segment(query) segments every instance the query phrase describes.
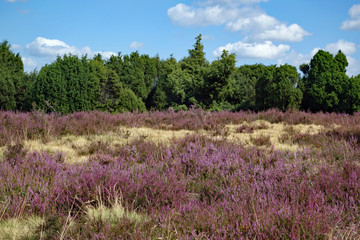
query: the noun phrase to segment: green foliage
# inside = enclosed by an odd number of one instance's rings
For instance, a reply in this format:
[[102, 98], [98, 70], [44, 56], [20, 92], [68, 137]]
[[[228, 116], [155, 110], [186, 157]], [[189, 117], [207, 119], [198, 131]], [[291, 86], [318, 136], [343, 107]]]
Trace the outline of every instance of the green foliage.
[[222, 54], [220, 59], [214, 61], [207, 67], [204, 79], [205, 79], [205, 86], [207, 97], [206, 95], [207, 102], [224, 102], [227, 96], [231, 94], [232, 89], [230, 77], [233, 72], [234, 72], [235, 68], [235, 54], [230, 54], [224, 50]]
[[346, 68], [348, 64], [346, 57], [340, 50], [335, 57], [327, 51], [319, 50], [315, 56], [312, 59], [310, 63], [310, 69], [308, 72], [308, 76], [304, 76], [303, 80], [304, 94], [304, 98], [302, 104], [303, 109], [309, 109], [314, 112], [319, 111], [323, 111], [330, 112], [335, 111], [344, 112], [349, 112], [349, 110], [343, 103], [346, 99], [347, 91], [351, 91], [351, 84], [347, 75], [346, 74]]
[[3, 68], [1, 66], [0, 71], [0, 109], [5, 110], [14, 110], [16, 106], [15, 95], [15, 87], [10, 74]]
[[299, 73], [297, 71], [295, 67], [288, 65], [282, 65], [284, 66], [277, 67], [275, 73], [274, 79], [276, 85], [273, 93], [272, 94], [274, 105], [273, 107], [275, 107], [283, 111], [288, 110], [289, 108], [298, 110], [300, 107], [303, 95], [301, 91], [297, 86], [300, 79]]
[[349, 80], [349, 86], [346, 90], [345, 98], [341, 106], [344, 107], [343, 110], [348, 113], [360, 112], [360, 73], [359, 75], [355, 77], [351, 77]]
[[32, 94], [34, 86], [35, 83], [39, 73], [35, 70], [31, 71], [33, 72], [27, 73], [25, 74], [24, 83], [24, 85], [21, 92], [21, 95], [20, 95], [22, 98], [19, 97], [20, 101], [21, 104], [19, 105], [17, 109], [23, 110], [26, 111], [31, 111], [32, 109], [33, 98]]
[[138, 97], [144, 101], [147, 99], [154, 86], [155, 82], [158, 77], [158, 69], [161, 61], [157, 58], [151, 58], [147, 55], [141, 55], [140, 56], [138, 52], [134, 52], [129, 55], [122, 56], [119, 54], [116, 56], [112, 56], [106, 64], [107, 67], [113, 70], [117, 73], [120, 78], [120, 81], [133, 91], [136, 95]]
[[71, 113], [77, 111], [100, 110], [112, 112], [159, 110], [165, 110], [171, 108], [175, 110], [186, 110], [193, 105], [213, 111], [230, 110], [265, 110], [271, 108], [277, 108], [283, 111], [290, 109], [303, 109], [303, 110], [352, 113], [360, 110], [360, 76], [349, 78], [346, 74], [347, 60], [345, 55], [340, 51], [334, 56], [327, 52], [320, 50], [313, 58], [309, 64], [305, 63], [298, 67], [303, 74], [301, 79], [295, 67], [286, 64], [282, 66], [265, 66], [261, 64], [247, 65], [235, 68], [235, 55], [224, 51], [220, 58], [210, 63], [206, 60], [201, 34], [196, 37], [192, 50], [188, 50], [189, 55], [178, 62], [173, 56], [161, 61], [158, 56], [152, 57], [134, 52], [128, 55], [121, 55], [111, 56], [109, 60], [103, 60], [100, 54], [91, 59], [70, 55], [59, 56], [53, 63], [46, 65], [38, 72], [24, 73], [22, 60], [20, 56], [10, 51], [10, 45], [5, 41], [0, 44], [0, 109], [30, 111], [34, 106], [47, 112]]
[[66, 95], [67, 88], [66, 83], [63, 77], [59, 64], [55, 62], [50, 65], [45, 65], [40, 71], [36, 81], [34, 85], [33, 92], [33, 99], [35, 104], [38, 109], [41, 109], [47, 112], [58, 112], [67, 113], [71, 111], [69, 111], [68, 100]]
[[189, 50], [189, 57], [185, 58], [180, 62], [181, 68], [185, 71], [190, 74], [191, 80], [187, 81], [185, 86], [186, 98], [186, 106], [190, 106], [196, 103], [202, 102], [206, 100], [206, 94], [204, 78], [204, 71], [208, 65], [208, 62], [206, 61], [203, 44], [201, 43], [202, 37], [201, 34], [196, 37], [196, 43], [194, 44], [194, 48]]
[[128, 88], [123, 88], [119, 93], [119, 95], [115, 102], [114, 108], [114, 112], [123, 112], [134, 111], [138, 111], [142, 112], [146, 110], [146, 109], [145, 105], [142, 100], [138, 98], [132, 90]]
[[299, 109], [301, 102], [302, 98], [302, 94], [301, 90], [297, 87], [300, 77], [295, 67], [288, 65], [284, 65], [279, 67], [273, 66], [266, 67], [262, 75], [259, 79], [256, 84], [256, 106], [258, 110], [263, 110], [271, 108], [277, 108], [283, 111], [290, 109]]
[[226, 95], [226, 99], [232, 106], [232, 110], [255, 110], [256, 93], [255, 88], [257, 82], [259, 78], [265, 67], [264, 65], [244, 65], [235, 69], [229, 77], [229, 89]]
[[274, 83], [274, 75], [276, 68], [276, 66], [272, 65], [274, 66], [268, 66], [261, 69], [258, 80], [257, 80], [255, 88], [256, 88], [256, 109], [259, 110], [263, 110], [269, 108], [275, 104], [271, 102], [272, 98], [271, 93], [275, 88], [276, 87]]
[[0, 45], [0, 109], [11, 110], [20, 109], [23, 104], [24, 98], [24, 92], [25, 84], [24, 80], [25, 76], [22, 60], [19, 54], [15, 54], [10, 50], [10, 46], [7, 41], [3, 41]]

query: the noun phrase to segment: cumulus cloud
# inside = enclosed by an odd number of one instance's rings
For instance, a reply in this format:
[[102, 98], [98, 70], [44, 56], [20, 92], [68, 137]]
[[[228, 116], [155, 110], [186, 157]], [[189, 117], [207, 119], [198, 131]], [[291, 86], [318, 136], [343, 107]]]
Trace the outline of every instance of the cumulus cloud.
[[22, 59], [24, 66], [25, 69], [33, 69], [37, 67], [38, 66], [38, 62], [35, 60], [31, 58], [22, 57]]
[[22, 46], [18, 44], [11, 44], [11, 50], [14, 51], [21, 50], [22, 48]]
[[356, 52], [356, 45], [355, 43], [346, 41], [342, 39], [339, 40], [339, 41], [335, 43], [331, 43], [326, 45], [325, 50], [331, 52], [329, 53], [336, 54], [340, 49], [344, 54], [349, 55], [350, 55]]
[[360, 74], [360, 61], [356, 60], [356, 59], [349, 56], [347, 56], [348, 64], [347, 71], [347, 75], [350, 76], [356, 76]]
[[266, 41], [263, 43], [247, 43], [243, 41], [241, 41], [234, 43], [230, 43], [215, 50], [213, 53], [216, 57], [219, 57], [224, 49], [232, 53], [235, 53], [238, 58], [244, 58], [265, 59], [277, 59], [283, 56], [290, 50], [290, 46], [281, 44], [277, 45], [274, 44], [270, 41]]
[[360, 61], [350, 56], [356, 52], [356, 46], [354, 43], [350, 42], [341, 39], [335, 43], [331, 43], [327, 44], [324, 48], [315, 48], [310, 51], [310, 53], [305, 54], [299, 53], [293, 50], [282, 57], [278, 59], [277, 63], [280, 65], [286, 64], [285, 63], [293, 65], [297, 67], [304, 63], [309, 63], [315, 54], [321, 49], [329, 52], [335, 55], [340, 49], [346, 56], [348, 61], [347, 74], [349, 76], [357, 75], [360, 74]]
[[202, 26], [217, 25], [221, 25], [235, 18], [242, 12], [238, 9], [228, 9], [218, 5], [201, 8], [197, 8], [183, 4], [184, 3], [180, 3], [175, 6], [171, 8], [169, 8], [167, 12], [168, 16], [172, 23], [177, 25], [184, 26]]
[[112, 55], [117, 55], [112, 52], [105, 52], [93, 51], [87, 46], [80, 48], [74, 47], [76, 46], [71, 46], [62, 41], [55, 39], [49, 39], [41, 37], [37, 37], [34, 41], [26, 45], [26, 48], [32, 55], [40, 57], [52, 57], [61, 56], [66, 54], [83, 55], [87, 55], [91, 57], [99, 53], [105, 57], [106, 56], [110, 57]]
[[302, 41], [305, 36], [310, 35], [310, 34], [297, 24], [291, 24], [290, 26], [286, 26], [285, 24], [278, 23], [272, 28], [256, 34], [256, 38], [259, 39], [264, 39], [262, 40], [268, 39], [280, 41], [284, 41], [297, 42]]
[[32, 54], [37, 55], [54, 56], [68, 54], [80, 55], [81, 54], [87, 54], [91, 53], [91, 51], [89, 47], [85, 47], [81, 49], [79, 49], [74, 46], [70, 46], [65, 43], [65, 42], [55, 39], [47, 39], [42, 37], [38, 37], [31, 43], [26, 45], [26, 47]]
[[269, 0], [208, 0], [201, 4], [204, 5], [214, 5], [219, 4], [223, 5], [236, 6], [250, 4], [258, 3], [262, 2], [266, 2]]
[[360, 4], [355, 4], [349, 9], [349, 13], [350, 19], [347, 20], [343, 22], [340, 28], [343, 30], [360, 30]]
[[144, 45], [144, 44], [140, 42], [135, 41], [133, 42], [129, 45], [129, 48], [134, 49], [138, 49], [143, 47]]
[[233, 31], [242, 31], [247, 34], [249, 34], [249, 38], [255, 41], [263, 40], [278, 41], [288, 41], [293, 42], [298, 41], [302, 41], [304, 37], [310, 34], [297, 24], [293, 24], [289, 25], [281, 22], [275, 18], [266, 14], [263, 10], [258, 7], [251, 5], [243, 5], [246, 3], [256, 3], [262, 0], [212, 0], [205, 2], [199, 6], [191, 6], [181, 3], [171, 8], [169, 8], [167, 13], [170, 20], [173, 24], [184, 26], [205, 26], [216, 25], [214, 26], [225, 25], [226, 30]]
[[289, 64], [299, 68], [300, 65], [306, 63], [310, 63], [310, 62], [313, 57], [321, 48], [314, 48], [308, 53], [299, 53], [294, 50], [292, 50], [277, 60], [277, 64], [280, 65]]

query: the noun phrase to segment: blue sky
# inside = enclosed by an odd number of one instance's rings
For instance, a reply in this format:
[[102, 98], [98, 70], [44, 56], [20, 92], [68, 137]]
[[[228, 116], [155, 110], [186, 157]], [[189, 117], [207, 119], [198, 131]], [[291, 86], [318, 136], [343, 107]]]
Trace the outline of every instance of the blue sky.
[[86, 54], [90, 57], [99, 52], [105, 57], [119, 53], [126, 54], [135, 51], [152, 56], [158, 55], [164, 60], [172, 54], [179, 60], [186, 56], [193, 45], [198, 34], [202, 34], [207, 60], [214, 61], [224, 49], [237, 54], [237, 65], [260, 63], [267, 64], [291, 64], [297, 67], [301, 64], [309, 61], [317, 50], [322, 49], [335, 53], [340, 49], [346, 54], [349, 62], [348, 76], [360, 74], [360, 0], [200, 0], [101, 0], [74, 0], [70, 1], [66, 0], [0, 0], [0, 41], [8, 40], [14, 52], [20, 52], [27, 72], [35, 68], [40, 69], [44, 64], [52, 62], [59, 55], [70, 53], [80, 55]]

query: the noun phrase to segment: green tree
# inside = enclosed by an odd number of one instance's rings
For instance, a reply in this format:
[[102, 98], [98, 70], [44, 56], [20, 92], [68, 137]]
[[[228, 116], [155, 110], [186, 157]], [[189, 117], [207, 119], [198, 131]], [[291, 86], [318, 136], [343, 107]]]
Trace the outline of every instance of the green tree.
[[81, 58], [72, 54], [59, 57], [52, 64], [44, 66], [39, 73], [33, 89], [33, 99], [38, 107], [48, 112], [52, 111], [64, 113], [70, 113], [78, 111], [88, 111], [96, 108], [97, 100], [100, 95], [100, 83], [101, 79], [98, 78], [100, 73], [96, 71], [100, 68], [95, 64], [99, 63], [101, 66], [101, 56], [97, 56], [97, 58], [89, 62], [85, 56]]
[[70, 109], [68, 104], [67, 93], [67, 85], [64, 79], [62, 71], [57, 61], [49, 65], [45, 65], [40, 71], [33, 88], [32, 94], [32, 98], [38, 109], [41, 109], [47, 112], [52, 112], [69, 113]]
[[214, 105], [225, 102], [227, 96], [231, 94], [232, 88], [230, 77], [233, 72], [234, 72], [235, 68], [235, 54], [230, 54], [224, 50], [221, 56], [218, 60], [213, 61], [207, 68], [204, 75], [205, 84], [206, 92], [206, 99], [205, 103]]
[[120, 78], [120, 81], [133, 91], [142, 101], [146, 101], [150, 93], [154, 87], [155, 83], [158, 78], [158, 70], [160, 66], [160, 61], [158, 57], [151, 58], [147, 55], [141, 55], [137, 52], [134, 52], [128, 55], [121, 56], [120, 52], [117, 56], [112, 56], [106, 64], [107, 67], [113, 70], [117, 73]]
[[263, 110], [271, 108], [277, 108], [284, 111], [290, 108], [299, 109], [301, 104], [302, 96], [302, 91], [298, 87], [300, 76], [295, 67], [286, 64], [279, 67], [273, 66], [275, 65], [266, 67], [256, 84], [256, 106], [257, 110]]
[[347, 88], [345, 91], [345, 95], [342, 102], [341, 107], [342, 112], [346, 112], [351, 114], [355, 112], [360, 112], [360, 73], [358, 76], [354, 76], [349, 79]]
[[31, 111], [33, 106], [32, 105], [32, 104], [34, 101], [32, 94], [33, 92], [34, 85], [39, 74], [37, 70], [36, 69], [31, 72], [25, 74], [25, 78], [24, 82], [25, 84], [23, 90], [23, 100], [21, 100], [22, 104], [20, 105], [18, 109], [26, 111]]
[[256, 110], [264, 110], [270, 108], [275, 105], [274, 104], [273, 99], [271, 95], [272, 91], [274, 91], [276, 87], [275, 88], [274, 78], [274, 74], [276, 70], [276, 65], [271, 65], [273, 66], [265, 66], [260, 70], [263, 70], [258, 72], [259, 76], [257, 80], [255, 88], [256, 90]]
[[147, 108], [150, 109], [164, 110], [168, 108], [172, 105], [172, 100], [169, 99], [170, 95], [168, 89], [170, 89], [169, 85], [168, 76], [174, 72], [174, 71], [181, 70], [179, 65], [174, 57], [171, 55], [169, 59], [159, 61], [158, 72], [158, 76], [154, 83], [154, 86], [151, 91], [147, 99], [146, 104]]
[[319, 50], [312, 59], [310, 63], [310, 68], [308, 72], [308, 76], [303, 77], [304, 98], [302, 104], [302, 108], [306, 110], [309, 109], [314, 112], [319, 111], [324, 111], [328, 112], [337, 111], [346, 111], [342, 104], [346, 97], [346, 90], [349, 89], [349, 79], [346, 73], [347, 62], [346, 57], [340, 50], [335, 57], [327, 51]]
[[11, 110], [20, 109], [23, 104], [25, 93], [24, 89], [25, 81], [25, 76], [22, 59], [19, 54], [15, 54], [10, 50], [11, 46], [9, 45], [7, 41], [3, 41], [0, 45], [0, 109]]
[[189, 50], [189, 56], [183, 59], [180, 63], [182, 69], [191, 75], [191, 81], [187, 81], [185, 86], [186, 98], [185, 102], [187, 106], [195, 104], [202, 105], [201, 103], [207, 100], [207, 95], [205, 90], [204, 75], [204, 71], [208, 64], [206, 60], [204, 51], [204, 47], [202, 43], [202, 36], [201, 34], [196, 37], [196, 43], [194, 44], [194, 48]]
[[271, 102], [274, 104], [270, 107], [275, 107], [283, 111], [290, 109], [288, 108], [296, 109], [300, 108], [303, 95], [301, 90], [297, 87], [300, 80], [300, 76], [295, 67], [286, 64], [276, 68], [274, 79], [274, 87], [273, 91], [269, 97], [273, 99]]
[[16, 108], [15, 93], [15, 88], [11, 74], [6, 71], [3, 67], [0, 67], [0, 110], [13, 110]]

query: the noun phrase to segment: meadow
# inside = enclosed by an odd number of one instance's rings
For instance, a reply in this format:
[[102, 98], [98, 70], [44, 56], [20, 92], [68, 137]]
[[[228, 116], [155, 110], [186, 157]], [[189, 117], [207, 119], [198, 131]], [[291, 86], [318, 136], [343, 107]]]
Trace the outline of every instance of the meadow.
[[191, 109], [187, 111], [178, 111], [112, 114], [101, 112], [80, 112], [67, 115], [45, 114], [38, 111], [26, 113], [0, 111], [0, 239], [360, 239], [360, 114], [310, 113], [305, 112], [268, 110], [264, 112], [207, 112], [200, 109]]

